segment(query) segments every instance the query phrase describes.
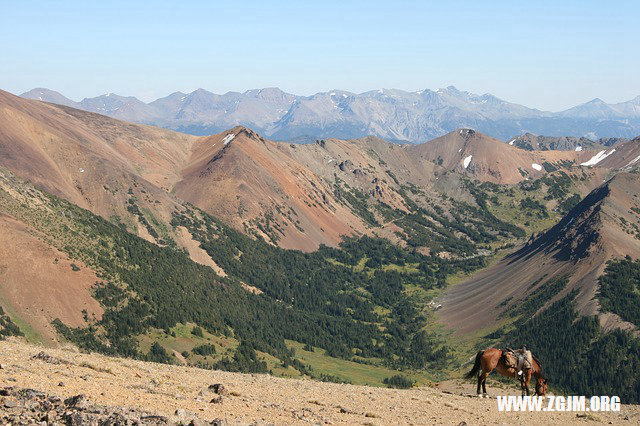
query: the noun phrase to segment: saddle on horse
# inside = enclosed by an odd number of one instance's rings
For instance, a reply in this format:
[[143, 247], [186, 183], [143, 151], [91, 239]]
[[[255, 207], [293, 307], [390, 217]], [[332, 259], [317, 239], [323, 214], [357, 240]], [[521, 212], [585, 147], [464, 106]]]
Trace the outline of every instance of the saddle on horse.
[[527, 370], [533, 368], [533, 363], [531, 351], [527, 350], [525, 346], [522, 346], [519, 350], [515, 350], [508, 348], [502, 351], [502, 357], [505, 365], [509, 368], [514, 368], [521, 379], [523, 378], [523, 373]]

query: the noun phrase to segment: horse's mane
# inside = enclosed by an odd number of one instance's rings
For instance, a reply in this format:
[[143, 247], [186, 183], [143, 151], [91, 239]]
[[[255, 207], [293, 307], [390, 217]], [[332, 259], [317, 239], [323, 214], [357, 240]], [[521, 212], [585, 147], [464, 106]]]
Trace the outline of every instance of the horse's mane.
[[532, 353], [532, 356], [533, 360], [537, 363], [539, 368], [539, 372], [540, 376], [544, 377], [542, 364], [541, 363]]

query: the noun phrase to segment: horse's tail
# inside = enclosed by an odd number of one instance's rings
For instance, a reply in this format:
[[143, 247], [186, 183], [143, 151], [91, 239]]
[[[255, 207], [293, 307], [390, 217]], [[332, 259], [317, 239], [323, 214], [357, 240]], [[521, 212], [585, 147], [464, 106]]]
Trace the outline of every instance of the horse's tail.
[[478, 374], [481, 369], [481, 360], [484, 353], [484, 350], [482, 350], [478, 352], [476, 356], [474, 365], [472, 369], [465, 375], [465, 378], [468, 379], [472, 378], [478, 375]]

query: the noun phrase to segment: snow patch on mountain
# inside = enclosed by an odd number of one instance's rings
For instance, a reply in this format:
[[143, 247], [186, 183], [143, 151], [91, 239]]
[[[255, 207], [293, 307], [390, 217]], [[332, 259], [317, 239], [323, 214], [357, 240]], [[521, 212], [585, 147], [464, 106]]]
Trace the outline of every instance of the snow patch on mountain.
[[640, 160], [640, 156], [637, 157], [628, 163], [626, 167], [628, 167], [632, 165]]
[[617, 150], [615, 148], [608, 153], [606, 153], [606, 150], [603, 150], [594, 156], [589, 160], [586, 162], [580, 164], [583, 166], [590, 166], [598, 164], [600, 162], [607, 157], [612, 154]]
[[235, 138], [235, 134], [231, 133], [224, 137], [224, 138], [222, 141], [225, 147], [227, 145]]

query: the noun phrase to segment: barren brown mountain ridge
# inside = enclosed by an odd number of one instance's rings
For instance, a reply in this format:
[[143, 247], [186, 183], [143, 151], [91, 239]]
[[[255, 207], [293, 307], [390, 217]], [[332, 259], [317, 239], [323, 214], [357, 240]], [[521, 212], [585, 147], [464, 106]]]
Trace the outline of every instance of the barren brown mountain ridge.
[[[610, 146], [603, 142], [576, 149], [524, 149], [464, 127], [419, 145], [399, 145], [374, 137], [349, 140], [320, 139], [310, 144], [276, 143], [241, 125], [204, 138], [122, 121], [61, 105], [23, 99], [0, 90], [0, 308], [0, 319], [9, 318], [28, 340], [49, 347], [76, 345], [84, 350], [184, 365], [178, 368], [139, 364], [60, 351], [55, 356], [111, 366], [117, 378], [140, 369], [150, 376], [167, 373], [167, 384], [192, 373], [204, 381], [210, 368], [265, 372], [284, 377], [350, 382], [356, 385], [428, 385], [460, 374], [473, 354], [486, 345], [514, 344], [534, 319], [564, 309], [571, 322], [587, 321], [588, 343], [614, 336], [631, 352], [639, 329], [633, 309], [610, 307], [624, 297], [600, 294], [602, 276], [615, 276], [615, 262], [640, 258], [640, 137]], [[277, 381], [280, 407], [273, 407], [249, 390], [246, 380], [268, 389], [269, 377], [223, 375], [245, 398], [220, 411], [205, 404], [206, 419], [225, 414], [240, 422], [330, 421], [336, 423], [447, 423], [451, 418], [435, 407], [447, 403], [459, 408], [456, 421], [501, 422], [499, 417], [468, 414], [490, 406], [423, 387], [407, 391], [407, 402], [401, 391], [370, 390], [336, 384], [327, 396], [319, 383]], [[11, 354], [9, 374], [19, 387], [35, 387], [46, 379], [21, 361], [32, 350], [17, 341], [1, 344]], [[171, 416], [182, 399], [172, 395], [139, 396], [138, 389], [124, 395], [91, 394], [97, 404], [114, 405], [122, 395], [140, 409], [135, 397], [154, 405], [152, 410]], [[318, 408], [297, 399], [289, 405], [284, 398], [290, 386], [302, 386], [318, 398]], [[332, 404], [358, 391], [364, 396], [340, 419]], [[370, 418], [365, 407], [383, 399], [402, 400], [402, 416], [388, 403]], [[637, 376], [621, 370], [598, 382], [596, 390], [605, 392], [612, 376], [631, 377], [627, 389], [638, 385]], [[56, 366], [50, 373], [80, 389], [75, 373]], [[585, 379], [556, 377], [557, 392], [574, 389]], [[543, 345], [538, 346], [547, 366], [554, 355]], [[586, 360], [595, 349], [585, 342], [580, 356]], [[614, 363], [621, 369], [634, 363], [626, 351], [625, 359]], [[626, 421], [624, 416], [598, 417], [598, 421]], [[424, 399], [433, 401], [433, 410], [415, 406]], [[466, 384], [446, 382], [457, 389], [468, 394]], [[574, 416], [549, 418], [553, 422], [576, 420]], [[39, 390], [55, 394], [51, 382]], [[200, 404], [187, 398], [194, 412]], [[406, 409], [420, 413], [407, 419]]]

